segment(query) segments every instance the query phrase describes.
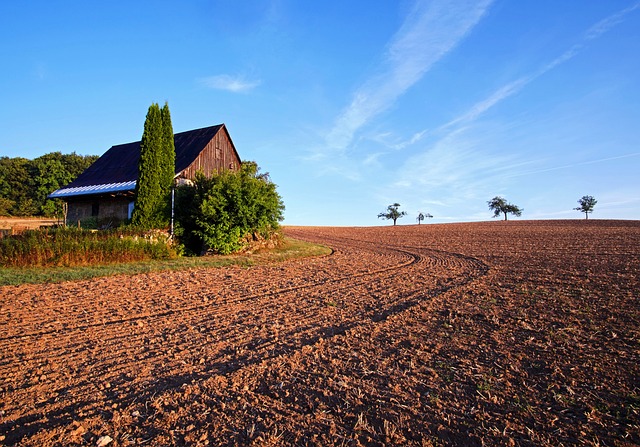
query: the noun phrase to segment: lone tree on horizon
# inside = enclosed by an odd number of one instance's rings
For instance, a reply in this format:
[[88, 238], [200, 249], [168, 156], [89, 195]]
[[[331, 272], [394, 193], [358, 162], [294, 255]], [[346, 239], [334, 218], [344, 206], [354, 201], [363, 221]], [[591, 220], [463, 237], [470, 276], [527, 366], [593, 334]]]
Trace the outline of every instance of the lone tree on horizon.
[[573, 209], [585, 213], [585, 219], [588, 220], [588, 214], [593, 212], [594, 207], [597, 203], [597, 201], [594, 197], [587, 194], [577, 201], [581, 205]]
[[504, 220], [507, 221], [507, 214], [512, 214], [519, 217], [522, 213], [524, 209], [521, 209], [517, 206], [513, 204], [508, 203], [503, 197], [497, 196], [487, 202], [490, 210], [494, 211], [494, 216], [492, 217], [497, 217], [504, 213]]
[[420, 222], [426, 219], [424, 218], [432, 218], [433, 216], [429, 213], [424, 213], [420, 212], [417, 217], [418, 224], [420, 225], [422, 223]]
[[398, 202], [388, 206], [386, 212], [380, 213], [378, 214], [378, 218], [383, 218], [389, 220], [393, 220], [393, 224], [395, 227], [397, 219], [402, 217], [408, 214], [404, 211], [400, 211], [397, 209], [401, 206]]

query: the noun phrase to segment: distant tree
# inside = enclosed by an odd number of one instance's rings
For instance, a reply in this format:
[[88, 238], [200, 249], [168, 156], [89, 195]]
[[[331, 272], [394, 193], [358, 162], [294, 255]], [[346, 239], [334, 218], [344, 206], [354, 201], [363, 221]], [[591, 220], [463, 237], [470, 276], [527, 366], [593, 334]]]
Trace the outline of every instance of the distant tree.
[[0, 197], [4, 214], [12, 216], [23, 216], [38, 215], [51, 216], [55, 214], [57, 208], [55, 202], [47, 198], [50, 193], [72, 181], [98, 158], [97, 156], [80, 156], [75, 153], [65, 154], [58, 152], [52, 152], [31, 160], [19, 157], [12, 158], [0, 157]]
[[[162, 228], [168, 225], [168, 193], [171, 187], [175, 170], [175, 165], [168, 167], [168, 153], [166, 131], [163, 121], [163, 113], [157, 103], [153, 103], [149, 108], [146, 118], [140, 146], [140, 157], [138, 165], [138, 178], [135, 191], [135, 203], [132, 218], [132, 224], [145, 228]], [[166, 173], [169, 167], [172, 169], [171, 179]], [[168, 108], [164, 114], [168, 116]]]
[[15, 203], [11, 200], [3, 197], [0, 197], [0, 216], [7, 216], [11, 215], [9, 213], [14, 204]]
[[386, 212], [380, 213], [378, 214], [378, 218], [383, 218], [388, 220], [392, 220], [395, 227], [397, 219], [402, 217], [408, 214], [404, 211], [400, 212], [399, 209], [400, 205], [399, 203], [395, 203], [388, 206]]
[[519, 217], [522, 213], [524, 211], [517, 206], [509, 203], [503, 198], [499, 196], [494, 197], [494, 198], [487, 202], [490, 210], [491, 210], [495, 213], [493, 217], [497, 217], [504, 213], [504, 220], [507, 221], [507, 215], [512, 214]]
[[588, 219], [588, 214], [593, 212], [594, 208], [598, 201], [593, 197], [588, 195], [586, 195], [577, 201], [581, 205], [573, 209], [585, 213], [585, 219]]
[[97, 160], [100, 157], [97, 155], [87, 155], [85, 156], [79, 155], [75, 152], [68, 154], [62, 154], [61, 160], [66, 169], [69, 173], [71, 178], [74, 179], [76, 178]]
[[53, 152], [34, 159], [31, 163], [30, 174], [34, 182], [33, 188], [31, 196], [39, 210], [39, 214], [46, 216], [54, 216], [60, 207], [58, 202], [46, 198], [50, 193], [69, 183], [75, 178], [65, 167], [63, 161], [63, 155], [59, 152]]
[[97, 155], [87, 156], [83, 156], [79, 155], [74, 152], [70, 154], [62, 154], [59, 152], [53, 152], [37, 158], [32, 161], [34, 188], [32, 196], [36, 205], [39, 209], [39, 214], [50, 217], [61, 214], [64, 202], [59, 199], [49, 199], [48, 195], [54, 191], [66, 185], [78, 177], [79, 175], [99, 158]]
[[19, 157], [11, 158], [3, 156], [0, 160], [0, 196], [11, 201], [12, 205], [7, 214], [13, 216], [25, 216], [36, 215], [38, 211], [37, 207], [32, 199], [34, 182], [31, 176], [30, 167], [31, 161], [25, 158]]
[[430, 218], [434, 217], [432, 215], [428, 213], [424, 213], [420, 212], [417, 217], [418, 224], [422, 223], [420, 222], [424, 220], [426, 219], [424, 218]]

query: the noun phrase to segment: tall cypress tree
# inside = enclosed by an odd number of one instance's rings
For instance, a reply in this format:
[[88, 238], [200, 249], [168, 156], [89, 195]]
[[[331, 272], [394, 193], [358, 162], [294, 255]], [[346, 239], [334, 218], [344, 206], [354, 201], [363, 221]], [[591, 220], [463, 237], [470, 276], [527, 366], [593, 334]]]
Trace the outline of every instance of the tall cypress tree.
[[161, 186], [162, 194], [165, 199], [164, 203], [166, 204], [164, 211], [165, 222], [170, 216], [170, 210], [171, 200], [170, 196], [173, 185], [175, 173], [175, 160], [176, 156], [175, 152], [174, 135], [168, 103], [166, 102], [161, 111], [162, 125], [162, 137], [163, 141], [162, 150], [162, 162], [160, 167], [161, 171]]
[[140, 148], [140, 157], [138, 167], [139, 174], [135, 194], [135, 205], [132, 220], [132, 224], [147, 228], [163, 228], [168, 225], [170, 214], [170, 196], [175, 174], [175, 150], [173, 129], [168, 105], [166, 101], [162, 110], [157, 103], [153, 103], [149, 108], [145, 122]]
[[138, 178], [135, 191], [135, 204], [132, 219], [132, 224], [146, 228], [155, 228], [161, 226], [164, 216], [157, 214], [163, 203], [161, 184], [161, 171], [163, 136], [162, 113], [157, 103], [153, 103], [149, 108], [146, 118], [140, 148], [140, 157], [138, 165]]

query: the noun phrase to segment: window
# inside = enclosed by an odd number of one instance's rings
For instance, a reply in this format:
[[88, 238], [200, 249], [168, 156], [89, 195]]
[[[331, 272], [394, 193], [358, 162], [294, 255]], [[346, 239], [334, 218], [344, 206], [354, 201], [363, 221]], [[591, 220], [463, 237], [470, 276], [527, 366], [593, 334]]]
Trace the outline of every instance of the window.
[[92, 202], [92, 207], [91, 216], [93, 217], [97, 217], [99, 214], [99, 204], [98, 202], [94, 202], [93, 204]]

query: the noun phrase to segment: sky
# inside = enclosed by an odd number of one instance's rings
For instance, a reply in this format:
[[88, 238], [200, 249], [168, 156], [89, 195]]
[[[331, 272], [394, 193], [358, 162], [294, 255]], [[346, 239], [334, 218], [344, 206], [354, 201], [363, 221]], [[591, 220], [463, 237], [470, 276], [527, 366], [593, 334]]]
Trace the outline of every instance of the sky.
[[390, 222], [376, 217], [394, 202], [407, 214], [397, 224], [415, 224], [419, 212], [433, 215], [426, 224], [492, 220], [486, 201], [500, 195], [524, 210], [521, 219], [584, 219], [575, 208], [584, 194], [599, 200], [590, 218], [640, 220], [640, 0], [426, 0], [334, 1], [254, 0], [114, 1], [105, 2], [32, 0], [0, 2], [0, 156], [34, 158], [49, 152], [101, 155], [114, 145], [140, 140], [148, 105], [169, 103], [175, 133], [225, 123], [242, 159], [255, 161], [271, 176], [286, 206], [284, 225], [388, 226]]

